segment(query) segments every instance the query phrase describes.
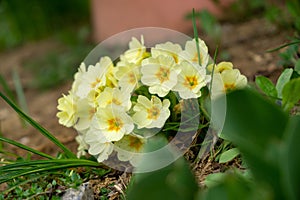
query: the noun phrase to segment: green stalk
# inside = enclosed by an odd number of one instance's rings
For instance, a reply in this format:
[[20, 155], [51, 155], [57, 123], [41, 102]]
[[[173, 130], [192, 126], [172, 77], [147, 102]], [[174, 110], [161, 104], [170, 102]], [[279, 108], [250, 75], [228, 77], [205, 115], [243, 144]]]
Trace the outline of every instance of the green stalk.
[[42, 134], [46, 137], [62, 150], [68, 158], [76, 158], [76, 155], [72, 152], [65, 146], [55, 137], [48, 131], [34, 120], [31, 118], [26, 114], [15, 104], [9, 99], [1, 92], [0, 93], [0, 97], [4, 99], [21, 117], [35, 128]]
[[195, 11], [193, 7], [192, 16], [192, 22], [193, 26], [194, 36], [196, 43], [197, 52], [198, 58], [198, 63], [201, 67], [201, 59], [199, 46], [198, 33], [196, 22]]

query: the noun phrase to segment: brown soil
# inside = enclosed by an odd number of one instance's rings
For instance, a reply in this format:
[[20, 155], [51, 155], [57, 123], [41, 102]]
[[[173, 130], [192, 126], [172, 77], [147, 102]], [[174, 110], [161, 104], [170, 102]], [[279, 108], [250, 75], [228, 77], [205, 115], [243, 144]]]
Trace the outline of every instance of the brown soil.
[[[255, 75], [262, 74], [271, 77], [273, 81], [277, 79], [281, 69], [277, 64], [279, 59], [278, 52], [272, 53], [267, 53], [266, 50], [276, 47], [288, 41], [287, 36], [291, 34], [281, 30], [261, 19], [253, 19], [253, 20], [237, 24], [222, 24], [222, 45], [220, 51], [225, 51], [229, 54], [230, 60], [236, 67], [253, 82]], [[55, 115], [57, 111], [57, 100], [63, 93], [67, 93], [71, 86], [71, 81], [46, 91], [40, 91], [28, 86], [33, 77], [30, 72], [23, 67], [25, 61], [35, 59], [45, 55], [52, 51], [56, 51], [63, 46], [51, 38], [41, 41], [30, 43], [11, 51], [0, 54], [1, 65], [0, 70], [1, 75], [5, 77], [9, 84], [13, 87], [11, 77], [12, 69], [16, 68], [21, 76], [21, 80], [25, 90], [26, 99], [28, 104], [30, 116], [51, 132], [63, 143], [76, 152], [76, 143], [74, 139], [76, 132], [72, 129], [66, 128], [58, 124], [58, 120]], [[1, 99], [0, 102], [0, 130], [4, 136], [30, 146], [44, 152], [54, 155], [59, 151], [56, 146], [51, 143], [29, 125], [25, 127], [20, 121], [16, 113]], [[21, 155], [25, 155], [24, 153], [13, 147], [8, 148]]]

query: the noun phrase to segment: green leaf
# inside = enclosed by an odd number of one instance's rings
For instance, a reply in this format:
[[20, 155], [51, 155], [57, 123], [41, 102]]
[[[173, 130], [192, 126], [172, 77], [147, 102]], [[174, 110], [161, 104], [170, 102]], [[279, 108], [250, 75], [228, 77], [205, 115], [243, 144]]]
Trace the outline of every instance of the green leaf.
[[233, 148], [231, 149], [230, 149], [226, 151], [221, 154], [219, 159], [219, 163], [224, 163], [228, 162], [232, 160], [240, 154], [239, 150], [237, 149], [239, 148]]
[[295, 69], [294, 69], [300, 76], [300, 60], [299, 58], [296, 62], [295, 67]]
[[[255, 178], [264, 184], [268, 184], [272, 187], [279, 199], [284, 199], [281, 192], [281, 187], [280, 183], [281, 179], [280, 174], [280, 168], [278, 165], [279, 146], [277, 142], [282, 140], [284, 131], [288, 120], [288, 115], [281, 110], [277, 105], [263, 98], [260, 94], [249, 89], [231, 92], [227, 96], [227, 109], [225, 123], [222, 132], [228, 140], [232, 141], [239, 149], [247, 165], [252, 171]], [[222, 116], [222, 112], [218, 115]]]
[[134, 175], [134, 181], [131, 186], [128, 190], [127, 197], [128, 200], [141, 200], [139, 199], [148, 200], [158, 199], [171, 200], [176, 199], [181, 200], [190, 199], [194, 199], [198, 188], [193, 175], [189, 167], [184, 158], [180, 158], [174, 163], [165, 168], [156, 171], [140, 174]]
[[286, 135], [286, 141], [285, 143], [283, 152], [280, 163], [282, 164], [284, 171], [283, 177], [284, 181], [283, 185], [286, 189], [286, 190], [289, 195], [289, 199], [293, 200], [300, 199], [300, 192], [299, 188], [300, 182], [300, 158], [299, 154], [300, 148], [299, 144], [300, 138], [300, 116], [293, 116], [290, 121], [289, 125], [285, 133]]
[[283, 89], [282, 94], [282, 101], [283, 107], [285, 111], [290, 111], [294, 106], [298, 101], [299, 103], [300, 97], [300, 78], [296, 78], [298, 79], [293, 79], [286, 84]]
[[227, 174], [219, 172], [217, 173], [213, 173], [208, 175], [205, 179], [204, 183], [208, 188], [213, 187], [221, 183], [222, 183], [222, 182], [226, 175]]
[[217, 174], [212, 174], [207, 177], [207, 179], [212, 179], [212, 185], [207, 187], [208, 189], [201, 192], [197, 199], [212, 200], [220, 199], [239, 200], [241, 199], [246, 200], [259, 200], [272, 199], [266, 193], [270, 192], [265, 190], [266, 188], [257, 187], [255, 188], [251, 182], [250, 182], [242, 176], [236, 173], [215, 173]]
[[293, 69], [287, 68], [289, 69], [285, 69], [282, 73], [278, 79], [276, 86], [277, 91], [278, 93], [278, 97], [281, 98], [282, 98], [282, 92], [283, 88], [285, 85], [290, 79], [292, 75], [293, 71]]
[[277, 92], [276, 88], [270, 79], [267, 78], [263, 76], [257, 76], [255, 80], [255, 82], [260, 89], [268, 96], [275, 98], [277, 97]]
[[[174, 162], [166, 167], [151, 171], [149, 170], [145, 173], [137, 173], [133, 175], [133, 178], [130, 183], [130, 187], [128, 188], [127, 197], [128, 200], [137, 200], [144, 199], [142, 200], [164, 199], [168, 200], [179, 199], [177, 200], [193, 199], [196, 194], [198, 187], [195, 180], [193, 175], [187, 163], [184, 158], [181, 157]], [[163, 162], [171, 157], [172, 159], [172, 153], [165, 152], [165, 153], [158, 155], [152, 157], [154, 158], [146, 160], [143, 156], [141, 163], [136, 170], [138, 172], [145, 171], [142, 169], [151, 169], [144, 165], [151, 165], [154, 163], [158, 163]], [[147, 143], [145, 148], [147, 152], [151, 152], [159, 150], [166, 146], [169, 142], [163, 137], [153, 137], [151, 141]]]

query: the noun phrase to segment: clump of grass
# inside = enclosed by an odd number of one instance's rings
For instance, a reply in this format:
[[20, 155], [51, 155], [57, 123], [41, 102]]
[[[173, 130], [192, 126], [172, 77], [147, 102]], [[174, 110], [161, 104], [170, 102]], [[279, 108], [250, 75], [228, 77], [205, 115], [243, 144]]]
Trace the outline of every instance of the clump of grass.
[[[27, 158], [18, 158], [14, 160], [2, 158], [0, 162], [0, 172], [1, 170], [0, 184], [6, 183], [6, 188], [0, 196], [0, 199], [17, 198], [15, 199], [34, 198], [39, 197], [39, 199], [48, 199], [49, 195], [54, 195], [52, 199], [54, 198], [67, 188], [72, 187], [77, 187], [84, 181], [89, 179], [92, 175], [102, 176], [108, 172], [109, 170], [102, 168], [100, 164], [97, 161], [86, 158], [76, 158], [75, 154], [72, 152], [64, 145], [52, 134], [25, 113], [13, 102], [0, 91], [0, 97], [18, 113], [21, 118], [31, 125], [57, 146], [57, 148], [63, 151], [56, 157], [46, 154], [30, 147], [9, 139], [3, 137], [1, 133], [0, 137], [0, 141], [6, 143], [13, 145], [29, 152]], [[34, 154], [42, 157], [44, 159], [38, 160], [32, 160], [30, 154]], [[75, 170], [79, 168], [85, 168], [87, 169], [80, 172], [80, 173]], [[87, 174], [82, 172], [87, 171]]]

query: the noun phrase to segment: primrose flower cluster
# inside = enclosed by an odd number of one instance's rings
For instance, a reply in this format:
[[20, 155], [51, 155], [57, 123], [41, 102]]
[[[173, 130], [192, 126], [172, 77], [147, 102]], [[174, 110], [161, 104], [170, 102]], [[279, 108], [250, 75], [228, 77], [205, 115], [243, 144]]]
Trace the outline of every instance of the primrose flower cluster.
[[148, 51], [144, 44], [142, 36], [140, 41], [133, 37], [129, 44], [129, 49], [123, 53], [116, 64], [108, 57], [102, 57], [96, 64], [87, 66], [83, 62], [74, 77], [74, 81], [71, 89], [67, 95], [63, 95], [58, 101], [58, 113], [59, 123], [67, 127], [74, 127], [79, 133], [76, 139], [79, 144], [78, 151], [78, 156], [88, 153], [95, 156], [100, 163], [107, 160], [112, 153], [116, 151], [117, 157], [120, 161], [128, 161], [134, 166], [138, 161], [138, 153], [143, 151], [143, 147], [147, 140], [146, 136], [140, 133], [148, 129], [162, 129], [173, 111], [170, 107], [171, 103], [168, 97], [168, 93], [175, 93], [178, 98], [178, 106], [181, 100], [201, 97], [201, 89], [213, 83], [211, 97], [215, 98], [229, 90], [246, 86], [247, 80], [245, 76], [240, 74], [239, 69], [233, 69], [233, 65], [229, 62], [222, 62], [214, 66], [211, 62], [206, 44], [200, 38], [197, 45], [195, 39], [187, 41], [184, 48], [177, 44], [169, 42], [157, 44]]

